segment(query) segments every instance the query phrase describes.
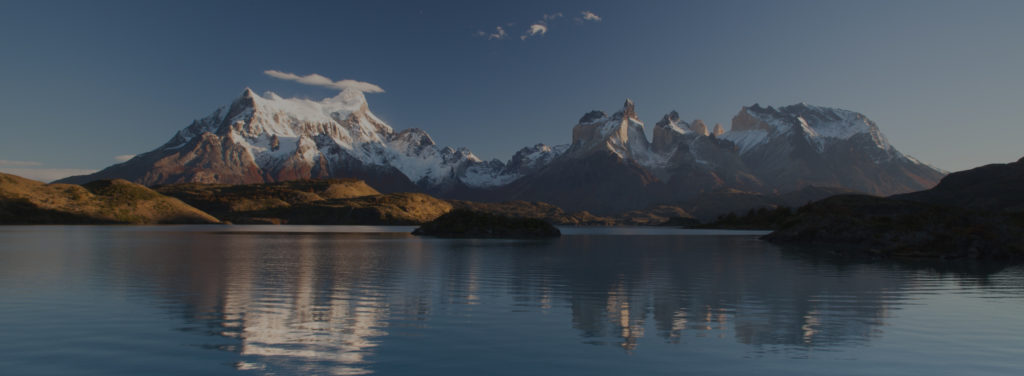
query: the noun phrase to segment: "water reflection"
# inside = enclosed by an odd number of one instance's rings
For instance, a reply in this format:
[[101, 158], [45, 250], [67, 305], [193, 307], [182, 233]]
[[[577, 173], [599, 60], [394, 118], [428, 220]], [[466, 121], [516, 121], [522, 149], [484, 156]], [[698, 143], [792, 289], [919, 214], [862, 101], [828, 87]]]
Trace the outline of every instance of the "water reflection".
[[[225, 341], [209, 341], [210, 346], [238, 355], [236, 369], [271, 374], [371, 374], [381, 363], [413, 365], [448, 351], [471, 351], [480, 344], [507, 341], [534, 347], [563, 338], [557, 326], [574, 331], [576, 343], [585, 346], [615, 346], [632, 355], [653, 346], [685, 346], [688, 341], [715, 341], [744, 344], [749, 352], [828, 350], [862, 346], [883, 335], [892, 314], [915, 302], [912, 295], [943, 287], [951, 276], [960, 283], [1000, 289], [1008, 284], [989, 280], [992, 270], [981, 273], [938, 271], [931, 267], [840, 262], [784, 251], [750, 237], [609, 236], [581, 235], [546, 241], [431, 240], [398, 235], [332, 234], [269, 234], [131, 232], [94, 242], [76, 238], [78, 259], [90, 266], [91, 283], [127, 288], [136, 301], [160, 300], [158, 305], [185, 319], [184, 331], [205, 333]], [[35, 256], [4, 254], [0, 274], [27, 269]], [[1022, 290], [1019, 281], [1010, 287], [1016, 294]]]

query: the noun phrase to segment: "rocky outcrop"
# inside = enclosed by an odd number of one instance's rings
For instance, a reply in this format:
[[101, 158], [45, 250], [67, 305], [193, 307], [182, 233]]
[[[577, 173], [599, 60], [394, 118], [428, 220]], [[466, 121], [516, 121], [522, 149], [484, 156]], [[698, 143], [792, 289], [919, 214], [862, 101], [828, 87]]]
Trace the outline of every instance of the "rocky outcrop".
[[708, 136], [710, 133], [709, 129], [705, 123], [699, 119], [695, 119], [690, 125], [690, 130], [699, 135]]
[[687, 134], [689, 125], [681, 121], [679, 115], [676, 111], [672, 111], [655, 124], [653, 131], [651, 147], [654, 152], [659, 154], [671, 152], [677, 145], [683, 142], [683, 136]]
[[725, 130], [720, 123], [716, 123], [715, 125], [712, 133], [716, 136], [720, 136], [724, 134]]
[[627, 99], [621, 110], [609, 116], [603, 112], [595, 111], [588, 113], [581, 118], [578, 124], [573, 127], [572, 134], [572, 142], [565, 155], [574, 158], [584, 158], [596, 152], [601, 153], [610, 151], [623, 158], [644, 158], [643, 152], [650, 148], [644, 132], [644, 124], [638, 120], [633, 101]]

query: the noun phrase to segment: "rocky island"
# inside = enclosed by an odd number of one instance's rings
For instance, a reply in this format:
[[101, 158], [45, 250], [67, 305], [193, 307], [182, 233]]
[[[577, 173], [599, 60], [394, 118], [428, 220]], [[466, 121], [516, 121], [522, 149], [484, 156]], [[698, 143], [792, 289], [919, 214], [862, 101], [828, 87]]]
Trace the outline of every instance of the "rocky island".
[[558, 237], [562, 234], [557, 228], [545, 221], [533, 218], [517, 218], [468, 210], [458, 209], [450, 212], [422, 225], [412, 233], [418, 235], [446, 238], [543, 238]]

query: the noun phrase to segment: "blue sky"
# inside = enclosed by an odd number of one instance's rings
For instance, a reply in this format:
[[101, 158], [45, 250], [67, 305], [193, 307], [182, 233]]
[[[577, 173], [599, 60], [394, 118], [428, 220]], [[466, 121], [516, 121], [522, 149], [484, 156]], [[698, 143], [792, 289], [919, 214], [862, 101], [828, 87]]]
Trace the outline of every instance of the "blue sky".
[[[56, 175], [68, 169], [95, 170], [117, 162], [114, 157], [145, 152], [167, 141], [176, 131], [237, 97], [245, 87], [291, 96], [319, 98], [334, 94], [331, 90], [273, 78], [262, 73], [268, 69], [363, 81], [380, 86], [386, 92], [367, 95], [372, 111], [398, 129], [417, 127], [427, 130], [440, 145], [467, 146], [481, 157], [505, 159], [524, 145], [569, 143], [571, 128], [583, 113], [593, 109], [615, 111], [628, 96], [636, 101], [641, 118], [650, 126], [672, 109], [684, 117], [726, 126], [743, 105], [757, 104], [778, 106], [804, 102], [859, 111], [876, 121], [897, 149], [952, 172], [988, 163], [1005, 163], [1023, 156], [1024, 124], [1017, 112], [1024, 102], [1024, 21], [1024, 2], [855, 1], [575, 2], [281, 2], [97, 2], [5, 1], [0, 4], [0, 121], [0, 170]], [[545, 33], [521, 39], [532, 24], [558, 12], [563, 16], [547, 20]], [[489, 39], [499, 25], [506, 31], [507, 39]], [[602, 20], [579, 20], [587, 10]]]

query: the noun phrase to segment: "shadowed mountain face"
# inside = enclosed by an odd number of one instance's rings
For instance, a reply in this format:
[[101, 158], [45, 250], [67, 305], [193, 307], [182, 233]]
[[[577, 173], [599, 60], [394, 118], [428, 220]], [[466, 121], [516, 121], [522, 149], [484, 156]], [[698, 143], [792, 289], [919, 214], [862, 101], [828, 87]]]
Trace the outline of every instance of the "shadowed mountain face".
[[885, 198], [854, 195], [838, 195], [800, 208], [796, 215], [785, 219], [776, 232], [766, 236], [767, 240], [783, 243], [817, 243], [843, 246], [843, 251], [881, 257], [920, 257], [1024, 260], [1024, 201], [1020, 193], [1024, 187], [1024, 158], [1013, 163], [988, 165], [948, 175], [933, 189]]
[[765, 194], [787, 193], [810, 185], [886, 195], [931, 188], [944, 173], [900, 153], [888, 143], [874, 122], [856, 112], [801, 104], [779, 108], [745, 107], [734, 118], [729, 132], [719, 125], [710, 127], [702, 121], [685, 122], [673, 111], [654, 126], [651, 142], [631, 100], [612, 115], [597, 110], [585, 114], [573, 128], [571, 144], [558, 146], [536, 145], [519, 150], [509, 161], [482, 161], [467, 149], [438, 146], [423, 129], [396, 131], [372, 114], [362, 93], [348, 91], [322, 101], [282, 98], [272, 93], [260, 96], [247, 89], [240, 98], [180, 131], [162, 147], [91, 175], [67, 178], [61, 182], [82, 183], [102, 178], [121, 178], [146, 185], [181, 183], [247, 184], [317, 178], [359, 178], [383, 192], [420, 191], [446, 198], [489, 201], [512, 199], [549, 202], [571, 211], [588, 210], [604, 214], [643, 208], [654, 204], [692, 201], [703, 193], [726, 189]]
[[1024, 212], [1024, 157], [1015, 162], [1004, 164], [992, 164], [964, 171], [953, 173], [942, 179], [938, 185], [929, 190], [894, 196], [892, 198], [968, 208], [992, 211], [1015, 212]]

